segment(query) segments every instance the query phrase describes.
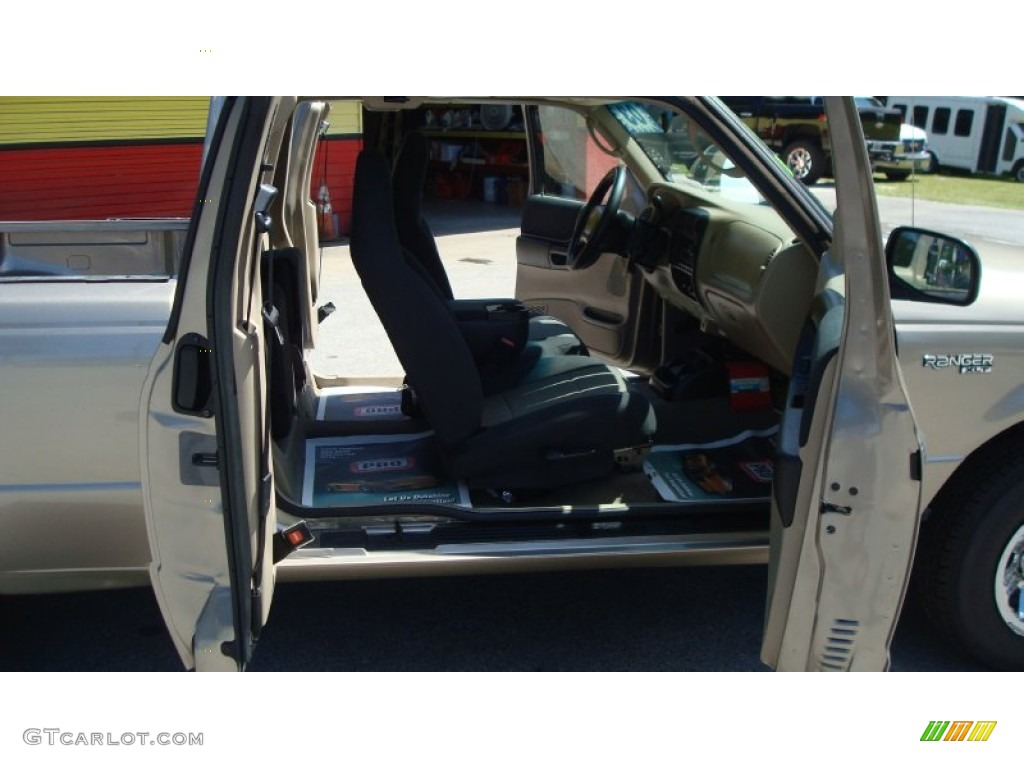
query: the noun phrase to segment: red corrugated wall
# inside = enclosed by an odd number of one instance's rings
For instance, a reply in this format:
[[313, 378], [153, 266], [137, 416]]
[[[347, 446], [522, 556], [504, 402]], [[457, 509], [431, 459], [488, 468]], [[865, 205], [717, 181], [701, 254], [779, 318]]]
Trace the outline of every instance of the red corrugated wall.
[[0, 158], [0, 220], [95, 219], [157, 217], [185, 217], [190, 216], [195, 196], [202, 148], [201, 143], [159, 144], [134, 144], [54, 148], [48, 147], [1, 150]]
[[[127, 144], [68, 147], [46, 147], [0, 150], [0, 220], [36, 220], [187, 217], [191, 215], [198, 182], [202, 147], [201, 142], [163, 143]], [[338, 214], [341, 234], [347, 234], [351, 229], [352, 189], [355, 161], [362, 144], [361, 138], [348, 137], [328, 138], [321, 143], [314, 168], [311, 198], [316, 201], [321, 181], [326, 178], [334, 211]]]

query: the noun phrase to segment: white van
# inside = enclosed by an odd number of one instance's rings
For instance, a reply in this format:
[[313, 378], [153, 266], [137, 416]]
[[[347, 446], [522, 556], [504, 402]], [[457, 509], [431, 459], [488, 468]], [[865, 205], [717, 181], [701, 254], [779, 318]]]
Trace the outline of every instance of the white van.
[[924, 97], [892, 96], [887, 98], [887, 104], [900, 110], [906, 121], [929, 132], [930, 150], [933, 160], [933, 169], [938, 166], [964, 169], [973, 172], [1000, 174], [1010, 173], [1016, 180], [1024, 182], [1024, 99], [991, 96], [973, 97]]

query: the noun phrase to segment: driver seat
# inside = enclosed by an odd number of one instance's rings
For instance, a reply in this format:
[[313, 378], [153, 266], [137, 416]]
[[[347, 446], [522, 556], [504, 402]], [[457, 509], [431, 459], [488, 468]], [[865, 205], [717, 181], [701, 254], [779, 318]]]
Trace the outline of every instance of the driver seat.
[[541, 358], [507, 387], [488, 395], [451, 306], [410, 262], [397, 236], [387, 161], [378, 150], [363, 150], [358, 157], [354, 182], [353, 221], [350, 250], [354, 267], [407, 375], [407, 380], [422, 414], [435, 433], [450, 475], [476, 489], [542, 489], [595, 479], [614, 470], [617, 451], [650, 445], [655, 429], [655, 414], [644, 394], [631, 390], [619, 370], [588, 357], [570, 355]]
[[[442, 298], [452, 303], [455, 314], [471, 314], [486, 305], [498, 303], [506, 305], [518, 303], [513, 299], [456, 299], [439, 254], [435, 239], [422, 211], [423, 195], [429, 163], [428, 141], [424, 134], [415, 131], [406, 135], [394, 164], [392, 182], [396, 228], [401, 245], [412, 257], [411, 266], [432, 285]], [[528, 346], [542, 357], [556, 355], [588, 355], [587, 348], [579, 337], [563, 322], [553, 317], [539, 314], [531, 309], [528, 325]]]

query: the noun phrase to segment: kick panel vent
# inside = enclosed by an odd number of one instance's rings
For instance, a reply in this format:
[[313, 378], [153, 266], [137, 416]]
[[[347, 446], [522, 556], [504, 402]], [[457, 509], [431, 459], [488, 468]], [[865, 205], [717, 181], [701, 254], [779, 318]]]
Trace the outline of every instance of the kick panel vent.
[[848, 619], [835, 619], [829, 631], [825, 644], [819, 655], [819, 663], [821, 670], [846, 671], [849, 667], [852, 659], [855, 640], [859, 630], [859, 621]]

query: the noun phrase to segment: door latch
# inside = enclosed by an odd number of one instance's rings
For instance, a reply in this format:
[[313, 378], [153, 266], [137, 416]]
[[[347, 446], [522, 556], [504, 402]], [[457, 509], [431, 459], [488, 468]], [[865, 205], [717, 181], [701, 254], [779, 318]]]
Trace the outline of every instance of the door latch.
[[852, 507], [833, 504], [826, 502], [822, 502], [820, 510], [820, 514], [831, 513], [840, 514], [846, 516], [850, 516], [852, 513]]
[[219, 460], [218, 455], [215, 451], [214, 453], [194, 453], [192, 456], [192, 462], [193, 466], [210, 467], [215, 468], [219, 466]]

